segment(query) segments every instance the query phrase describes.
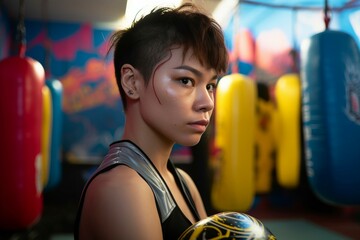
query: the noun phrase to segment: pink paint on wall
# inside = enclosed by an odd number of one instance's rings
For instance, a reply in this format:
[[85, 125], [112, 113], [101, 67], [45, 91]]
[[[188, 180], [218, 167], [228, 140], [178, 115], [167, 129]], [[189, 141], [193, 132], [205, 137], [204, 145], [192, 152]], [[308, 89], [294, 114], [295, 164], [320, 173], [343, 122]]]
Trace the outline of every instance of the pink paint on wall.
[[47, 38], [45, 29], [38, 34], [37, 36], [28, 43], [28, 48], [31, 48], [37, 45], [43, 45], [45, 42], [56, 59], [60, 60], [67, 60], [69, 61], [74, 59], [77, 52], [80, 51], [84, 51], [88, 52], [92, 50], [93, 46], [93, 34], [91, 26], [88, 24], [83, 24], [77, 32], [60, 40], [52, 40]]

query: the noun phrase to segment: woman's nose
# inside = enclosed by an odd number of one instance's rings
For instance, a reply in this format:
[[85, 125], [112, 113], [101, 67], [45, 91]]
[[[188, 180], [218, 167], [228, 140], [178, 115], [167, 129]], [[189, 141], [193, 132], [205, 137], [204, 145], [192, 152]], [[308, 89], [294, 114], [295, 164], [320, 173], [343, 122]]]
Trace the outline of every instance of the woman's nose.
[[205, 112], [210, 111], [214, 109], [214, 92], [209, 92], [205, 87], [205, 90], [202, 89], [198, 91], [197, 97], [196, 99], [195, 106], [198, 111], [202, 111]]

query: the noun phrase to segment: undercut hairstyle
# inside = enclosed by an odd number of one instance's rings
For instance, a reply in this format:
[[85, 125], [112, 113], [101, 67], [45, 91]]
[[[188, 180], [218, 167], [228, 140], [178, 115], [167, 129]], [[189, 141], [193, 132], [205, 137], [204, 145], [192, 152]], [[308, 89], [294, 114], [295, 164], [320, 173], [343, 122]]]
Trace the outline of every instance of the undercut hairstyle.
[[169, 54], [172, 48], [177, 47], [183, 47], [185, 55], [190, 48], [193, 52], [194, 56], [206, 67], [215, 69], [216, 73], [219, 75], [225, 74], [228, 66], [228, 53], [225, 45], [223, 33], [219, 24], [212, 18], [191, 3], [186, 3], [176, 8], [163, 7], [154, 9], [147, 15], [143, 16], [138, 20], [133, 22], [131, 27], [115, 32], [111, 37], [110, 41], [111, 45], [109, 50], [114, 49], [113, 61], [116, 79], [124, 108], [125, 110], [127, 105], [124, 91], [121, 84], [121, 67], [125, 64], [130, 64], [142, 74], [142, 75], [147, 86], [153, 73], [155, 66]]

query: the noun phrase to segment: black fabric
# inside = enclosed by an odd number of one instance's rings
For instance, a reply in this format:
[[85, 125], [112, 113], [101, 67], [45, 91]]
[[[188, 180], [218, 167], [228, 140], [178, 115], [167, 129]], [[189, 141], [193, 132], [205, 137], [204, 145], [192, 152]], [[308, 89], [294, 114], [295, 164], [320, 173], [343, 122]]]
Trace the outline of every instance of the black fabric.
[[170, 160], [169, 163], [170, 164], [172, 165], [169, 169], [172, 173], [173, 174], [178, 187], [182, 190], [181, 192], [188, 205], [189, 206], [192, 213], [196, 220], [197, 221], [201, 220], [200, 219], [200, 217], [198, 213], [194, 202], [189, 189], [186, 183], [181, 174], [177, 171], [175, 167]]
[[162, 223], [162, 227], [163, 239], [166, 240], [177, 240], [186, 229], [192, 225], [190, 221], [183, 214], [178, 206], [176, 206], [169, 217], [168, 217], [164, 223]]
[[[171, 214], [162, 225], [163, 239], [166, 240], [174, 240], [178, 239], [185, 230], [193, 224], [186, 218], [186, 217], [177, 205]], [[186, 201], [195, 219], [195, 221], [199, 221], [200, 219], [199, 215], [197, 211], [189, 189], [185, 181], [179, 172], [175, 168], [169, 160], [169, 167], [168, 165], [169, 170], [173, 173], [175, 179], [178, 186], [181, 190], [182, 194]]]
[[[192, 225], [190, 221], [183, 213], [176, 203], [176, 206], [169, 216], [162, 224], [162, 231], [164, 240], [174, 240], [178, 238], [186, 229]], [[176, 183], [180, 190], [195, 219], [197, 221], [201, 220], [197, 211], [189, 189], [185, 181], [181, 175], [176, 169], [173, 163], [169, 160], [168, 164], [168, 168], [172, 173], [175, 179]], [[82, 210], [87, 189], [93, 179], [100, 174], [109, 170], [119, 165], [124, 165], [122, 164], [114, 164], [92, 176], [89, 180], [84, 189], [80, 200], [78, 210], [75, 221], [74, 228], [74, 239], [77, 240], [79, 239], [79, 230]], [[161, 207], [157, 202], [157, 208]], [[158, 208], [159, 216], [160, 219], [160, 213]], [[166, 183], [164, 184], [168, 187]]]

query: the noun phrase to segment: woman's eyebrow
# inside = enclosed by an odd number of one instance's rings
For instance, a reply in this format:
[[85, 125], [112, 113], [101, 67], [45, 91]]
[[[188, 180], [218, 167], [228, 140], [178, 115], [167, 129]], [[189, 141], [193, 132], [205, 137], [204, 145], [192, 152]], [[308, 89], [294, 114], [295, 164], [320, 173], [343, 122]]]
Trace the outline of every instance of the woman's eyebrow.
[[[190, 66], [186, 65], [182, 65], [174, 68], [175, 69], [182, 69], [187, 70], [191, 72], [197, 76], [198, 77], [202, 77], [203, 75], [200, 71]], [[219, 76], [215, 74], [211, 79], [212, 80], [219, 78], [217, 77]]]
[[182, 69], [187, 70], [191, 72], [197, 76], [200, 77], [203, 75], [200, 71], [190, 66], [186, 65], [182, 65], [174, 68], [175, 69]]

